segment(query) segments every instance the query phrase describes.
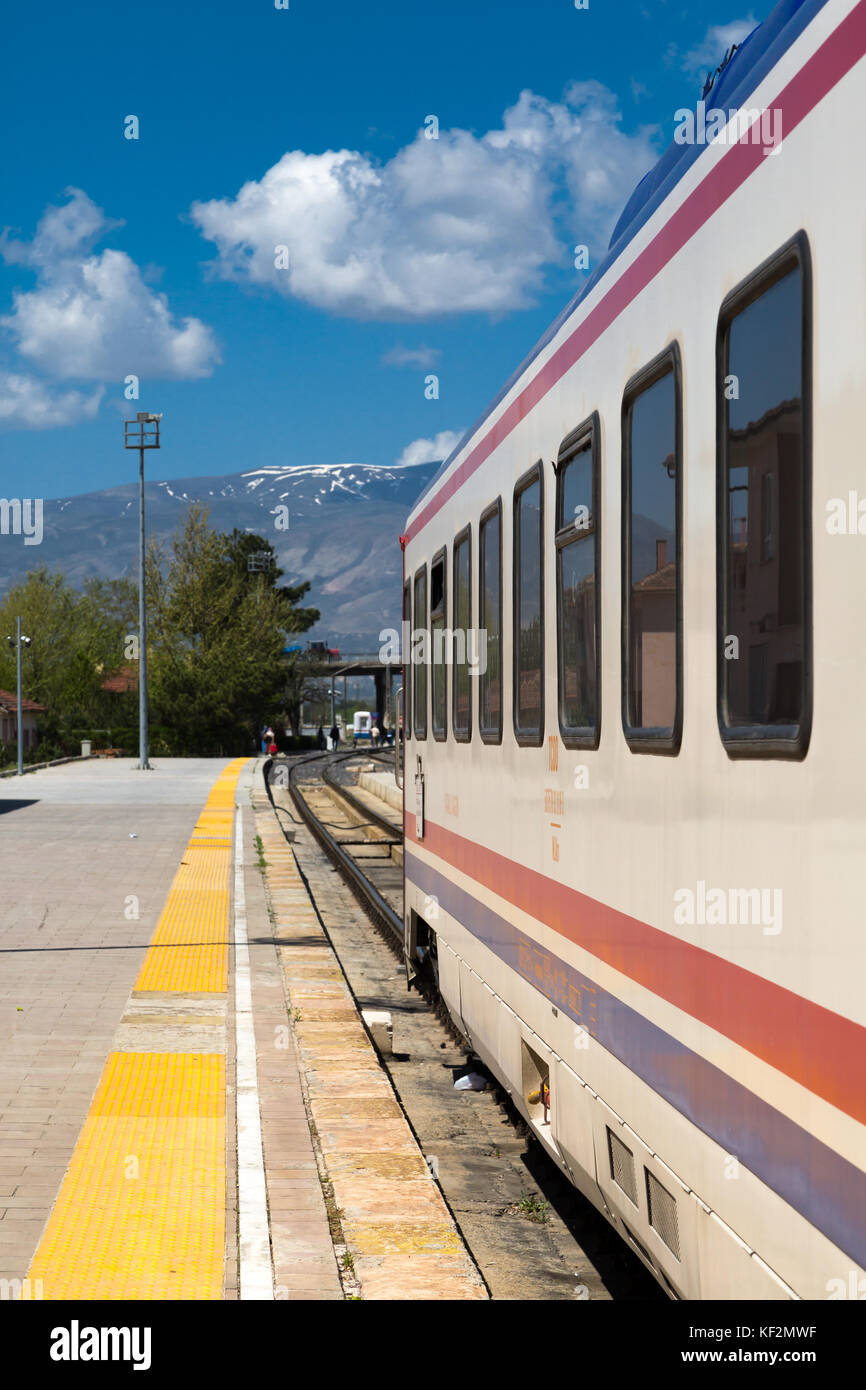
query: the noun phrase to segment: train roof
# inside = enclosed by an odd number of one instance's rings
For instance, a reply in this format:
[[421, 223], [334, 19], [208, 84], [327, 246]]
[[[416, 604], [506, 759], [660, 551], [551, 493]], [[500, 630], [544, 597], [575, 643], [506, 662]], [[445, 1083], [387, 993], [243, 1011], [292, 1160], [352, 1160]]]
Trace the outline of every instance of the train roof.
[[[595, 270], [554, 321], [482, 414], [465, 434], [413, 504], [410, 516], [436, 487], [458, 454], [505, 397], [535, 359], [615, 263], [642, 228], [687, 173], [703, 151], [701, 144], [677, 144], [672, 142], [655, 166], [641, 180], [630, 197], [612, 233], [606, 254]], [[712, 86], [702, 97], [708, 108], [730, 110], [739, 109], [824, 6], [828, 0], [780, 0], [765, 21], [756, 27], [717, 74]]]

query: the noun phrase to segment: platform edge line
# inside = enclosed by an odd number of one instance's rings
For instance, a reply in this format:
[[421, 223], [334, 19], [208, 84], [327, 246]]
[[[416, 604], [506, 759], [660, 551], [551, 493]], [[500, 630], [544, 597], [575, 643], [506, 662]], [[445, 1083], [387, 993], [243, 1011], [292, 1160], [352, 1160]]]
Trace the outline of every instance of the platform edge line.
[[242, 803], [236, 803], [234, 882], [235, 1010], [236, 1060], [236, 1111], [239, 1268], [239, 1296], [242, 1301], [273, 1301], [274, 1284], [261, 1127], [246, 911], [243, 841], [244, 825]]

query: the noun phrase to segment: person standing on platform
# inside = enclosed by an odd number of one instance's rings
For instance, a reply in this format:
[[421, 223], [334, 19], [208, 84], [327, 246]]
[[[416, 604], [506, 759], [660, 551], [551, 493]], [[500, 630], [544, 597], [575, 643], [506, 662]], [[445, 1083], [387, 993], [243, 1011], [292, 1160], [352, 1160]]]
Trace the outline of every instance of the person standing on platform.
[[332, 750], [336, 750], [339, 746], [340, 740], [340, 730], [335, 722], [330, 731]]
[[321, 724], [318, 728], [316, 737], [317, 747], [319, 751], [325, 751], [327, 747], [327, 740]]

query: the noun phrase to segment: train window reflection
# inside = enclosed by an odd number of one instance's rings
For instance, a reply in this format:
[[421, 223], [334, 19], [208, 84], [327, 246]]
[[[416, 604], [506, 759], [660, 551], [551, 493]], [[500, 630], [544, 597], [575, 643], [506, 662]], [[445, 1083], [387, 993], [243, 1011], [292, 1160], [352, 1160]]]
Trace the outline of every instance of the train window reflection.
[[471, 536], [468, 528], [455, 540], [453, 552], [453, 617], [454, 651], [452, 700], [452, 720], [455, 737], [462, 741], [468, 741], [471, 733], [471, 693], [470, 658], [480, 665], [471, 631]]
[[502, 735], [502, 633], [501, 604], [501, 503], [497, 502], [481, 519], [479, 534], [479, 636], [486, 649], [486, 664], [482, 661], [479, 666], [479, 726], [482, 737], [486, 742], [498, 742]]
[[599, 711], [599, 522], [598, 513], [600, 497], [597, 443], [598, 431], [595, 419], [562, 443], [557, 468], [557, 521], [556, 539], [559, 717], [561, 734], [567, 746], [598, 746]]
[[679, 354], [673, 347], [630, 384], [624, 401], [623, 462], [624, 730], [631, 747], [637, 751], [678, 752], [681, 725], [682, 653], [680, 548], [682, 459], [680, 441]]
[[543, 736], [544, 713], [544, 691], [543, 578], [542, 487], [541, 468], [538, 464], [530, 476], [519, 483], [515, 492], [514, 507], [514, 714], [515, 731], [519, 742], [539, 744]]
[[728, 301], [721, 314], [718, 391], [720, 420], [719, 496], [720, 630], [718, 637], [719, 721], [723, 738], [732, 754], [803, 755], [810, 723], [808, 590], [809, 560], [807, 449], [807, 321], [805, 292], [808, 249], [798, 242]]
[[429, 634], [416, 643], [415, 633], [427, 629], [427, 576], [425, 567], [416, 573], [414, 584], [414, 605], [412, 659], [413, 663], [414, 735], [416, 739], [425, 739], [427, 734], [427, 666], [426, 662], [429, 646]]
[[439, 741], [444, 741], [447, 735], [446, 652], [445, 634], [447, 603], [446, 598], [446, 556], [444, 551], [434, 559], [431, 568], [430, 617], [431, 632], [432, 698], [431, 712], [433, 737]]

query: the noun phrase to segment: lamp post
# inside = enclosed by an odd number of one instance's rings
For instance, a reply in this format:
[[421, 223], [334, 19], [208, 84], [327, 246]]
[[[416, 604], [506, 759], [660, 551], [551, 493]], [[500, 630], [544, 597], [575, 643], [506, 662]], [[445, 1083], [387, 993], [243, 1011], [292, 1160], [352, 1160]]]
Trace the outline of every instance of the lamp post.
[[31, 638], [22, 634], [22, 620], [19, 615], [17, 621], [16, 638], [7, 637], [7, 641], [10, 647], [15, 646], [17, 655], [17, 772], [18, 776], [23, 776], [23, 708], [22, 685], [22, 646], [31, 646]]
[[144, 450], [160, 447], [160, 422], [163, 415], [139, 412], [134, 421], [124, 421], [124, 448], [138, 448], [140, 455], [139, 483], [139, 662], [140, 770], [149, 770], [151, 766], [148, 757], [147, 674], [145, 574], [145, 509], [144, 486]]

